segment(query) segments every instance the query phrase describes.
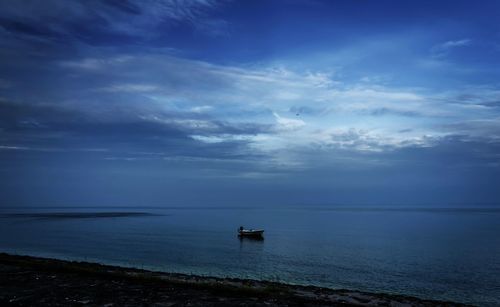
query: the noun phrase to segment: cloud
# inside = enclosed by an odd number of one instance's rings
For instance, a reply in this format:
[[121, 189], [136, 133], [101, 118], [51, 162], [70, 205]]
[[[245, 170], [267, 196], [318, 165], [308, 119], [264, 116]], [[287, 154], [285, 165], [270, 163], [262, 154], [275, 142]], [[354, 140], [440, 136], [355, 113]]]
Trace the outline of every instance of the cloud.
[[29, 147], [15, 146], [6, 146], [0, 145], [0, 150], [29, 150]]
[[[5, 97], [14, 105], [31, 107], [11, 116], [12, 120], [3, 117], [5, 134], [11, 143], [1, 143], [5, 146], [43, 146], [42, 139], [50, 143], [48, 136], [66, 140], [70, 147], [81, 141], [84, 148], [119, 147], [126, 151], [146, 151], [178, 156], [203, 155], [217, 159], [224, 157], [249, 157], [251, 161], [257, 156], [264, 163], [291, 169], [300, 169], [306, 167], [304, 156], [296, 153], [306, 152], [311, 155], [318, 149], [371, 153], [389, 152], [406, 148], [434, 146], [435, 139], [458, 135], [491, 140], [496, 131], [493, 125], [477, 129], [471, 126], [460, 126], [454, 124], [471, 120], [492, 120], [500, 116], [492, 103], [497, 99], [498, 90], [494, 85], [469, 87], [459, 91], [440, 91], [376, 83], [376, 78], [369, 82], [348, 80], [330, 71], [293, 69], [283, 64], [225, 65], [190, 59], [166, 52], [155, 50], [127, 52], [110, 49], [94, 49], [79, 57], [33, 61], [30, 65], [34, 82], [24, 85], [24, 92]], [[10, 126], [18, 129], [16, 139], [12, 130], [6, 133]], [[47, 106], [56, 111], [50, 112], [40, 106]], [[14, 78], [10, 81], [16, 84], [23, 82]], [[51, 84], [43, 83], [48, 79], [52, 80]], [[25, 143], [15, 142], [21, 140], [27, 138]], [[102, 136], [92, 138], [93, 133]]]
[[24, 1], [0, 4], [0, 27], [24, 40], [43, 40], [54, 43], [71, 43], [82, 42], [93, 45], [107, 45], [136, 43], [163, 36], [173, 27], [181, 23], [191, 25], [196, 31], [210, 35], [216, 35], [222, 33], [226, 23], [224, 20], [210, 18], [207, 14], [221, 5], [220, 1], [210, 0], [187, 0], [183, 1], [171, 0], [148, 0], [144, 1], [130, 0], [117, 1], [113, 0], [93, 1], [65, 1], [47, 0], [42, 3], [35, 1]]
[[[430, 92], [423, 89], [394, 87], [373, 83], [344, 83], [334, 73], [318, 71], [296, 71], [283, 66], [237, 66], [219, 65], [197, 60], [192, 60], [164, 53], [108, 53], [99, 56], [68, 59], [51, 63], [57, 73], [52, 77], [60, 87], [50, 93], [45, 86], [38, 95], [37, 88], [25, 88], [34, 97], [42, 97], [53, 108], [62, 112], [72, 111], [71, 115], [59, 114], [55, 117], [45, 110], [14, 115], [14, 127], [43, 131], [44, 127], [60, 127], [49, 132], [89, 137], [101, 129], [105, 132], [100, 140], [124, 144], [129, 136], [129, 145], [135, 142], [146, 150], [168, 150], [168, 146], [158, 149], [151, 140], [182, 139], [183, 144], [213, 145], [226, 143], [235, 145], [233, 155], [241, 155], [253, 152], [279, 165], [295, 167], [302, 158], [285, 152], [291, 149], [338, 148], [345, 150], [365, 152], [378, 152], [396, 150], [403, 147], [432, 146], [432, 139], [455, 134], [488, 137], [494, 130], [459, 127], [452, 123], [474, 119], [490, 119], [493, 113], [478, 109], [472, 113], [464, 103], [451, 103], [461, 96], [456, 92]], [[484, 87], [466, 91], [475, 95], [474, 101], [494, 101], [496, 90], [493, 86], [487, 92]], [[61, 118], [78, 118], [80, 125], [70, 122], [59, 125]], [[23, 105], [36, 106], [36, 99], [27, 97]], [[97, 142], [84, 147], [100, 147]]]
[[275, 117], [278, 124], [278, 129], [287, 130], [296, 130], [306, 125], [304, 121], [300, 119], [288, 118], [283, 117], [274, 112], [273, 113], [274, 117]]
[[99, 89], [99, 91], [108, 92], [123, 92], [128, 93], [126, 92], [150, 93], [156, 91], [158, 88], [158, 86], [153, 84], [115, 84], [117, 85], [113, 85]]
[[191, 112], [199, 113], [203, 113], [208, 112], [213, 109], [213, 107], [209, 105], [203, 105], [201, 106], [195, 106], [191, 108], [190, 109]]
[[476, 138], [487, 139], [490, 141], [496, 142], [500, 141], [500, 117], [495, 117], [490, 119], [472, 119], [444, 124], [442, 126], [443, 129], [451, 132], [456, 135], [466, 136], [472, 138]]
[[195, 30], [198, 32], [214, 37], [228, 37], [231, 35], [230, 30], [230, 26], [228, 22], [224, 20], [220, 19], [206, 19], [195, 23]]
[[443, 49], [447, 49], [464, 46], [470, 45], [471, 41], [470, 39], [461, 39], [463, 40], [449, 41], [448, 41], [440, 45], [438, 46]]
[[439, 57], [443, 57], [449, 54], [450, 51], [454, 49], [471, 45], [472, 41], [471, 39], [465, 38], [466, 39], [454, 40], [446, 41], [446, 42], [436, 45], [431, 48], [431, 52], [433, 56], [439, 58]]
[[[119, 114], [106, 118], [96, 118], [91, 115], [82, 113], [77, 110], [68, 110], [56, 105], [29, 105], [0, 101], [0, 145], [2, 149], [19, 150], [84, 151], [89, 153], [89, 148], [100, 148], [93, 153], [105, 157], [112, 154], [125, 156], [136, 155], [142, 156], [141, 152], [147, 151], [159, 153], [156, 158], [172, 156], [201, 157], [220, 159], [239, 157], [247, 142], [242, 136], [266, 132], [267, 128], [252, 124], [246, 125], [235, 125], [213, 120], [180, 119], [164, 114], [162, 118], [157, 117], [132, 116], [128, 114]], [[199, 138], [209, 138], [213, 135], [228, 136], [224, 141], [224, 146], [208, 146], [205, 141]], [[23, 122], [29, 120], [37, 125], [28, 125]], [[247, 153], [247, 159], [252, 160], [251, 155]], [[198, 139], [191, 136], [200, 135]]]
[[456, 91], [451, 91], [445, 94], [445, 98], [444, 96], [441, 100], [451, 104], [461, 105], [464, 107], [475, 107], [492, 108], [496, 108], [500, 106], [500, 89], [490, 86], [468, 86], [462, 90]]
[[87, 58], [81, 59], [74, 61], [60, 61], [59, 64], [63, 67], [73, 68], [78, 69], [92, 71], [101, 71], [104, 69], [108, 69], [115, 65], [123, 63], [132, 59], [132, 57], [128, 56], [115, 56], [111, 58]]

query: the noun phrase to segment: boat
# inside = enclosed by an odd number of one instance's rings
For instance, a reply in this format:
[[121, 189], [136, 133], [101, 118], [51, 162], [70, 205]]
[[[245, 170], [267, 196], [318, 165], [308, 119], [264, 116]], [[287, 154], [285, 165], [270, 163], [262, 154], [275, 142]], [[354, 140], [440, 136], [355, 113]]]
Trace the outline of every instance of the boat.
[[263, 237], [264, 230], [260, 229], [246, 229], [241, 226], [238, 230], [238, 236], [242, 237], [246, 237], [261, 238]]

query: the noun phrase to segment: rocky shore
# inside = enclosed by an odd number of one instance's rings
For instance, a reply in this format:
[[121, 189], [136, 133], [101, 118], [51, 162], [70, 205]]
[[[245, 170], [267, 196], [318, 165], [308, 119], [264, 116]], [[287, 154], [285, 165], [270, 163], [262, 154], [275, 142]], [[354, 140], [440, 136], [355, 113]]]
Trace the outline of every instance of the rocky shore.
[[356, 306], [462, 306], [451, 302], [423, 300], [414, 297], [344, 290], [334, 290], [325, 288], [290, 285], [272, 282], [237, 279], [227, 279], [178, 274], [156, 272], [83, 262], [73, 262], [60, 260], [4, 254], [0, 252], [0, 306], [180, 306]]

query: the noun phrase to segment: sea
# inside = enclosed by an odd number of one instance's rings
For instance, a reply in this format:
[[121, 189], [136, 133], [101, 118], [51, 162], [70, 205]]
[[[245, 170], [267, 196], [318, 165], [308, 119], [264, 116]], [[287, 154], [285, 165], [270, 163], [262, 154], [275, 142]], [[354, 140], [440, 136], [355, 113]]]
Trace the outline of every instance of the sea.
[[[88, 207], [4, 208], [0, 209], [0, 252], [94, 262], [160, 271], [223, 277], [245, 278], [333, 288], [408, 295], [426, 299], [446, 300], [483, 306], [500, 305], [500, 206], [349, 206], [345, 205], [255, 206], [236, 206], [108, 207]], [[240, 226], [265, 229], [264, 240], [242, 239], [237, 236], [237, 230]]]

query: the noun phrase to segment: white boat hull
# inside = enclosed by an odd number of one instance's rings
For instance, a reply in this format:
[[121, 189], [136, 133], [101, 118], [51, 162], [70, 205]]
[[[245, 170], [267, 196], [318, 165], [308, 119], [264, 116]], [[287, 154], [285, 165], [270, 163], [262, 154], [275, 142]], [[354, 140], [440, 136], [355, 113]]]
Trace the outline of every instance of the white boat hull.
[[248, 230], [239, 230], [238, 233], [239, 236], [245, 236], [258, 237], [262, 237], [264, 232], [264, 230], [255, 230], [252, 229]]

